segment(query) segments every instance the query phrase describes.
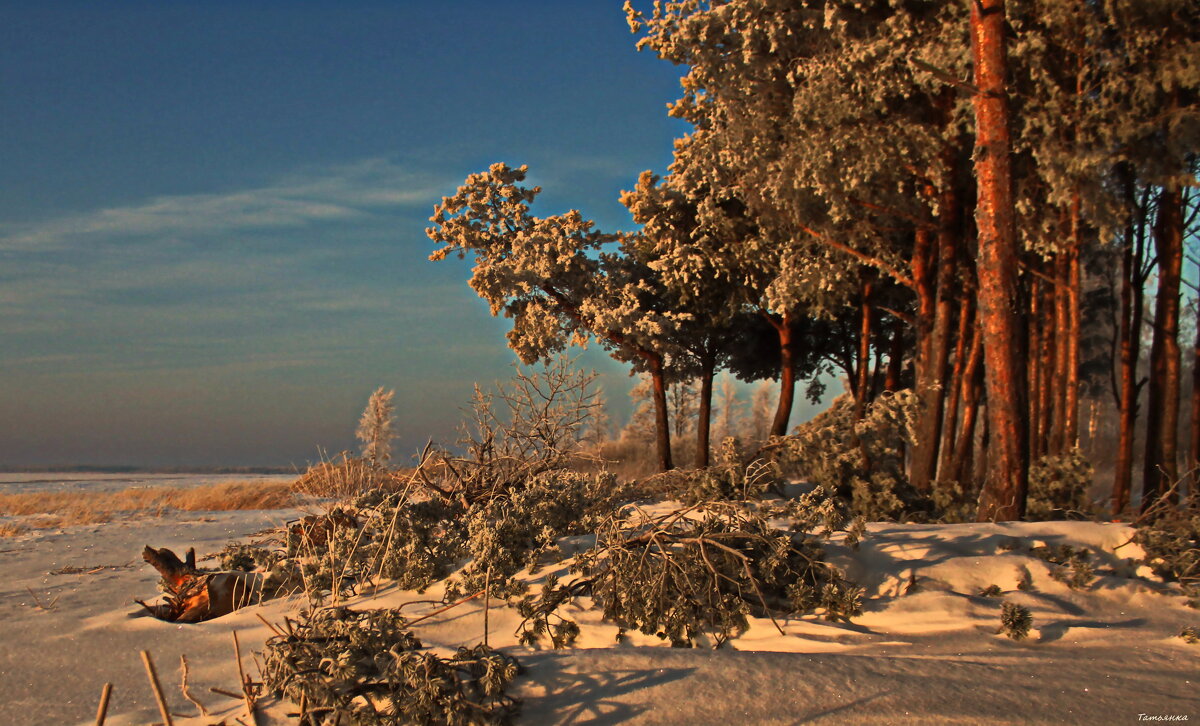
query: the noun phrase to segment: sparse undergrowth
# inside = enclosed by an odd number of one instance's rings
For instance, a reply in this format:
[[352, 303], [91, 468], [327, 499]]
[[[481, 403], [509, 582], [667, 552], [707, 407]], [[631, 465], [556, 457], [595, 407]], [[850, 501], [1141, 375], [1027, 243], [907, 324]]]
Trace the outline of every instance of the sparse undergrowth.
[[1071, 518], [1086, 518], [1093, 508], [1088, 498], [1088, 491], [1092, 483], [1093, 468], [1079, 448], [1074, 448], [1064, 454], [1044, 457], [1030, 467], [1026, 516], [1027, 521], [1040, 521]]
[[311, 724], [348, 726], [381, 726], [399, 723], [465, 725], [510, 723], [520, 703], [504, 692], [521, 668], [514, 658], [482, 645], [461, 649], [446, 659], [426, 651], [398, 612], [384, 609], [357, 611], [345, 607], [303, 612], [298, 622], [289, 623], [289, 632], [267, 640], [262, 671], [265, 685], [276, 695], [304, 704]]
[[1194, 608], [1200, 608], [1200, 498], [1194, 497], [1184, 506], [1175, 506], [1168, 497], [1164, 496], [1137, 521], [1134, 540], [1146, 553], [1143, 562], [1160, 577], [1169, 582], [1178, 582], [1188, 605]]
[[1096, 579], [1095, 570], [1091, 562], [1091, 552], [1085, 548], [1074, 548], [1068, 545], [1042, 545], [1031, 548], [1029, 554], [1048, 563], [1050, 567], [1050, 576], [1055, 580], [1063, 583], [1072, 589], [1084, 589]]

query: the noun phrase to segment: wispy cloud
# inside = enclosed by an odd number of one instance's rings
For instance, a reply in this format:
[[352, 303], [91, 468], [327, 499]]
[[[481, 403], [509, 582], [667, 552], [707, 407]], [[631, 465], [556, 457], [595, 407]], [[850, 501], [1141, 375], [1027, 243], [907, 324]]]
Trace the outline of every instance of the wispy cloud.
[[440, 188], [432, 179], [384, 159], [371, 159], [358, 163], [295, 174], [263, 187], [230, 191], [157, 197], [135, 205], [96, 210], [22, 225], [0, 225], [0, 250], [56, 250], [95, 240], [142, 238], [181, 238], [282, 228], [294, 228], [325, 222], [356, 219], [382, 210], [433, 204]]

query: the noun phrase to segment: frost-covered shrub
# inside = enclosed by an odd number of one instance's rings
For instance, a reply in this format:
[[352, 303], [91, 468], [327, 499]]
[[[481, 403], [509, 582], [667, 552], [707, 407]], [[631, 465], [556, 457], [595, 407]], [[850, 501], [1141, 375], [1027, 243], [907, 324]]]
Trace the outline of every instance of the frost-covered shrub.
[[511, 657], [481, 645], [459, 649], [455, 655], [445, 659], [425, 651], [413, 633], [405, 629], [405, 619], [396, 611], [386, 609], [357, 611], [346, 608], [330, 608], [304, 613], [287, 634], [273, 637], [266, 642], [262, 672], [265, 685], [274, 695], [305, 703], [310, 723], [326, 726], [381, 726], [402, 723], [431, 724], [510, 724], [519, 703], [503, 692], [519, 672], [519, 663]]
[[535, 569], [541, 556], [554, 549], [559, 538], [584, 531], [588, 494], [604, 486], [596, 483], [614, 481], [610, 475], [590, 475], [569, 471], [558, 470], [540, 473], [527, 486], [473, 507], [466, 517], [466, 550], [473, 560], [463, 572], [463, 584], [469, 591], [483, 587], [489, 570], [492, 584], [501, 589], [512, 576], [524, 568]]
[[252, 571], [268, 569], [284, 557], [281, 553], [267, 548], [255, 545], [230, 543], [216, 555], [223, 571]]
[[303, 589], [303, 585], [299, 563], [286, 557], [285, 553], [257, 545], [243, 544], [229, 544], [216, 555], [221, 570], [228, 571], [261, 572], [263, 576], [261, 583], [261, 598], [268, 599]]
[[1031, 612], [1024, 606], [1009, 602], [1002, 602], [1001, 623], [999, 632], [1014, 640], [1021, 640], [1028, 637], [1032, 622]]
[[422, 591], [434, 582], [445, 577], [464, 553], [464, 529], [460, 521], [462, 509], [454, 503], [438, 499], [415, 501], [399, 494], [385, 495], [371, 493], [355, 501], [363, 533], [353, 557], [367, 566], [366, 575], [376, 575], [393, 580], [402, 588]]
[[464, 508], [459, 500], [436, 497], [417, 500], [403, 493], [369, 492], [301, 525], [299, 537], [293, 535], [292, 551], [309, 594], [321, 596], [325, 593], [353, 594], [362, 582], [379, 577], [392, 580], [401, 587], [420, 591], [449, 575], [465, 557], [471, 558], [459, 577], [448, 585], [448, 598], [482, 588], [489, 575], [496, 595], [519, 595], [525, 587], [510, 578], [523, 568], [534, 568], [540, 557], [553, 550], [559, 537], [585, 532], [588, 525], [608, 515], [624, 491], [609, 473], [586, 474], [567, 470], [553, 470], [534, 475], [529, 481]]
[[726, 437], [719, 448], [713, 466], [698, 470], [674, 470], [655, 475], [653, 485], [664, 498], [673, 499], [689, 505], [707, 502], [759, 500], [782, 484], [781, 470], [778, 462], [765, 458], [757, 458], [745, 463], [737, 438]]
[[1091, 552], [1085, 548], [1077, 548], [1065, 545], [1045, 545], [1032, 547], [1029, 554], [1048, 563], [1051, 577], [1057, 581], [1065, 584], [1072, 589], [1080, 589], [1088, 586], [1095, 578], [1095, 571], [1091, 561]]
[[314, 600], [321, 601], [328, 592], [346, 595], [355, 593], [361, 584], [378, 577], [394, 580], [402, 588], [420, 590], [445, 577], [464, 553], [465, 530], [461, 522], [462, 510], [456, 503], [437, 499], [415, 500], [405, 494], [374, 490], [339, 505], [326, 514], [307, 517], [288, 529], [288, 558], [294, 563], [305, 589]]
[[588, 594], [608, 619], [624, 630], [632, 629], [668, 640], [675, 646], [691, 646], [699, 635], [711, 636], [717, 646], [746, 630], [749, 615], [767, 617], [824, 609], [827, 619], [848, 619], [860, 612], [861, 590], [842, 578], [840, 572], [824, 561], [822, 548], [815, 536], [777, 529], [752, 508], [727, 503], [700, 505], [654, 517], [639, 509], [615, 515], [599, 528], [597, 545], [579, 556], [571, 571], [581, 577], [568, 585], [547, 588], [537, 597], [529, 598], [519, 607], [526, 618], [523, 639], [528, 643], [549, 632], [556, 645], [569, 638], [572, 629], [560, 619], [551, 623], [555, 608], [575, 595]]
[[939, 480], [933, 488], [930, 494], [934, 511], [939, 522], [946, 523], [958, 523], [973, 522], [977, 509], [979, 490], [977, 486], [965, 485], [955, 481], [947, 481]]
[[795, 432], [784, 440], [786, 450], [785, 465], [812, 483], [829, 488], [848, 502], [852, 514], [872, 521], [901, 519], [915, 515], [923, 516], [932, 509], [932, 503], [909, 484], [904, 472], [904, 443], [911, 443], [917, 398], [908, 390], [883, 395], [866, 407], [862, 420], [854, 420], [854, 402], [849, 393], [839, 397], [828, 410], [796, 428]]
[[1088, 490], [1092, 482], [1093, 468], [1078, 447], [1064, 454], [1046, 456], [1030, 467], [1026, 518], [1032, 521], [1038, 521], [1063, 518], [1073, 514], [1078, 515], [1088, 512], [1091, 507], [1088, 498]]
[[1179, 583], [1189, 606], [1200, 609], [1200, 499], [1194, 499], [1184, 506], [1172, 505], [1167, 497], [1163, 497], [1137, 522], [1134, 541], [1142, 547], [1146, 554], [1143, 563], [1152, 568], [1155, 574], [1167, 581]]

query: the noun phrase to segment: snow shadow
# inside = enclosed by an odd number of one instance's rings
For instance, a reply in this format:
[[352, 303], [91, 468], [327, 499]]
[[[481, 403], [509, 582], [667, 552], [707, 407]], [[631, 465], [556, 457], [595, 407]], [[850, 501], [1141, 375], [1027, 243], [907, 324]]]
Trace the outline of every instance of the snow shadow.
[[690, 676], [697, 668], [637, 668], [578, 671], [570, 654], [545, 653], [521, 656], [521, 660], [528, 670], [522, 679], [533, 692], [519, 694], [523, 701], [522, 718], [525, 722], [581, 726], [608, 726], [624, 722], [648, 710], [649, 706], [626, 702], [621, 697], [639, 690], [656, 687]]

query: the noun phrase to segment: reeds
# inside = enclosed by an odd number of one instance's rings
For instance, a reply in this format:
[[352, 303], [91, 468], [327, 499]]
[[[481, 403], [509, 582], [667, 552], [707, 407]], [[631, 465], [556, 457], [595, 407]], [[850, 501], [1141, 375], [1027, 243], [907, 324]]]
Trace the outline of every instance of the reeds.
[[370, 490], [381, 489], [392, 492], [402, 489], [412, 470], [392, 470], [365, 458], [352, 456], [349, 452], [343, 452], [336, 458], [322, 461], [309, 467], [292, 485], [293, 492], [325, 498], [342, 499], [353, 497]]
[[20, 534], [26, 526], [51, 527], [110, 521], [116, 516], [157, 515], [169, 510], [194, 511], [224, 511], [286, 508], [294, 503], [294, 495], [287, 482], [246, 482], [242, 481], [185, 488], [162, 487], [132, 488], [117, 491], [25, 492], [0, 495], [0, 514], [15, 516], [43, 515], [21, 524], [11, 523], [0, 524], [0, 537]]
[[20, 524], [9, 522], [0, 523], [0, 539], [19, 536], [27, 531], [27, 527]]

